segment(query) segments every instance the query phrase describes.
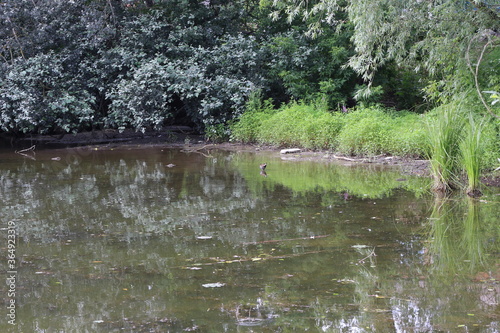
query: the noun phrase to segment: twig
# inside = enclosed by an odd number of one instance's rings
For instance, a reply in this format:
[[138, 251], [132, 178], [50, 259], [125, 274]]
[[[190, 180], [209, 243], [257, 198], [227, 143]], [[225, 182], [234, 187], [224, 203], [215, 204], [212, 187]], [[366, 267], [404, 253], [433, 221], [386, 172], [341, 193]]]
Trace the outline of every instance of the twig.
[[209, 158], [213, 156], [209, 154], [206, 154], [200, 151], [206, 149], [206, 148], [214, 145], [210, 144], [209, 145], [205, 145], [199, 148], [188, 149], [184, 149], [182, 150], [183, 152], [194, 153], [198, 153], [202, 155], [207, 158]]
[[[213, 262], [203, 263], [197, 263], [193, 264], [194, 267], [205, 266], [210, 266], [222, 264], [237, 263], [250, 262], [250, 261], [254, 262], [270, 260], [283, 259], [297, 257], [304, 255], [323, 253], [327, 252], [329, 250], [319, 250], [315, 251], [311, 251], [299, 253], [285, 255], [275, 256], [257, 257], [251, 258], [241, 258], [232, 260], [228, 260], [222, 259], [217, 258], [217, 261]], [[178, 266], [172, 268], [190, 269], [189, 267], [185, 266]]]
[[33, 156], [23, 153], [18, 153], [18, 154], [31, 159], [34, 160], [35, 160], [37, 159]]
[[198, 148], [188, 149], [184, 149], [185, 151], [190, 152], [197, 152], [197, 151], [205, 149], [205, 148], [213, 146], [213, 144], [209, 144]]
[[324, 238], [330, 236], [328, 235], [320, 235], [318, 236], [302, 237], [299, 238], [287, 239], [267, 240], [258, 242], [250, 242], [242, 243], [245, 245], [261, 244], [268, 243], [272, 243], [288, 241], [305, 240], [320, 238]]
[[373, 256], [376, 256], [375, 251], [375, 246], [372, 251], [371, 251], [369, 255], [359, 260], [358, 259], [358, 263], [362, 263], [367, 259]]
[[34, 145], [30, 147], [19, 151], [15, 151], [15, 153], [21, 154], [29, 151], [33, 151], [33, 153], [36, 147], [35, 145]]

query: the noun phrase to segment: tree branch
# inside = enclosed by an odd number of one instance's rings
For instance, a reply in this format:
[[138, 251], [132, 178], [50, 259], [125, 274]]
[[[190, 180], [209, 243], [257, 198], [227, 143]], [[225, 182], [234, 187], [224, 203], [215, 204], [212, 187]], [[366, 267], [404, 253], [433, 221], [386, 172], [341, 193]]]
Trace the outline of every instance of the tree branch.
[[470, 51], [472, 43], [479, 35], [475, 35], [470, 41], [468, 46], [466, 55], [467, 65], [473, 76], [477, 93], [483, 104], [490, 115], [495, 118], [500, 119], [499, 115], [495, 114], [483, 97], [482, 92], [479, 85], [479, 68], [483, 59], [484, 54], [488, 46], [492, 44], [493, 40], [488, 36], [488, 42], [483, 46], [476, 64], [474, 69], [472, 66], [470, 59]]

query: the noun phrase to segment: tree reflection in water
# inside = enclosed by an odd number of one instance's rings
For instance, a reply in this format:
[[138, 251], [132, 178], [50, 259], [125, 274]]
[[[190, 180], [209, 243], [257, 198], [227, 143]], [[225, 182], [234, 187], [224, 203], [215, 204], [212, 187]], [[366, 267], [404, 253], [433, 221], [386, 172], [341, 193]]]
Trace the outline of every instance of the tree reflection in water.
[[[486, 332], [500, 331], [496, 311], [499, 301], [498, 222], [500, 205], [486, 195], [481, 202], [463, 198], [432, 199], [427, 192], [428, 179], [401, 175], [401, 171], [371, 166], [342, 166], [320, 162], [282, 161], [279, 157], [217, 151], [201, 154], [162, 149], [94, 150], [80, 149], [38, 152], [33, 160], [1, 153], [0, 176], [2, 224], [15, 220], [19, 236], [19, 331], [160, 331], [247, 332], [249, 325], [256, 325], [261, 332], [277, 332], [319, 330], [325, 332], [453, 331], [460, 325]], [[258, 165], [267, 160], [267, 177], [262, 177]]]

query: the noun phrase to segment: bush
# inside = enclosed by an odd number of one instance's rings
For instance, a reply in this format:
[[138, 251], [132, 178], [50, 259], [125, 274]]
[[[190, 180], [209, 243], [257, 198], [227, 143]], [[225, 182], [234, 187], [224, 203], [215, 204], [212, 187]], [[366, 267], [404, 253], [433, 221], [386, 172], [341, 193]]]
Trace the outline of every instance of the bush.
[[289, 104], [281, 107], [276, 114], [263, 121], [261, 127], [258, 132], [257, 138], [259, 142], [281, 146], [300, 146], [311, 149], [326, 148], [333, 147], [336, 135], [342, 126], [342, 120], [340, 115], [335, 115], [328, 112], [324, 103], [315, 103], [293, 102]]
[[32, 132], [46, 133], [54, 131], [58, 132], [63, 131], [67, 132], [80, 130], [90, 124], [93, 118], [92, 102], [93, 98], [87, 90], [81, 88], [81, 82], [78, 77], [74, 77], [68, 70], [71, 65], [62, 57], [52, 54], [34, 56], [26, 60], [18, 60], [6, 70], [4, 81], [0, 85], [0, 128], [4, 131], [21, 132], [25, 133]]
[[492, 120], [483, 124], [482, 132], [483, 152], [484, 156], [482, 157], [483, 161], [483, 167], [486, 169], [490, 169], [498, 167], [498, 161], [500, 149], [500, 135], [499, 131], [500, 127], [500, 121], [497, 119], [490, 119]]
[[386, 148], [386, 152], [393, 155], [417, 157], [422, 157], [426, 155], [426, 133], [424, 123], [424, 118], [420, 115], [406, 111], [401, 111], [390, 114], [390, 129], [388, 134], [390, 139], [387, 147]]
[[230, 138], [230, 128], [224, 124], [222, 123], [216, 123], [218, 124], [213, 124], [205, 126], [205, 136], [206, 140], [211, 141], [216, 143], [220, 143], [226, 141]]
[[416, 157], [425, 155], [426, 135], [422, 116], [405, 111], [396, 112], [384, 110], [380, 107], [362, 108], [347, 114], [329, 112], [325, 104], [321, 103], [292, 102], [273, 112], [271, 101], [262, 102], [254, 96], [247, 105], [247, 110], [232, 128], [232, 139], [243, 142], [256, 142], [280, 146], [299, 146], [310, 149], [334, 149], [346, 154], [369, 155], [385, 153], [395, 155]]
[[337, 136], [344, 124], [344, 116], [339, 113], [322, 112], [319, 116], [309, 119], [304, 125], [302, 137], [304, 147], [312, 149], [334, 149], [337, 145]]
[[293, 102], [280, 108], [280, 110], [272, 117], [262, 122], [260, 130], [258, 134], [258, 141], [261, 143], [266, 143], [281, 146], [289, 146], [300, 145], [302, 144], [305, 119], [312, 119], [317, 112], [311, 104]]
[[272, 103], [272, 100], [268, 100], [262, 101], [262, 95], [260, 91], [255, 91], [250, 94], [249, 99], [246, 104], [245, 111], [231, 126], [231, 140], [247, 143], [253, 143], [257, 141], [258, 133], [263, 122], [271, 117], [276, 112]]
[[171, 77], [174, 72], [175, 66], [170, 64], [162, 64], [157, 58], [151, 61], [145, 62], [138, 68], [133, 71], [133, 76], [129, 78], [125, 78], [120, 81], [115, 88], [109, 95], [112, 102], [110, 106], [111, 111], [106, 120], [108, 126], [113, 127], [117, 127], [122, 130], [129, 127], [144, 131], [149, 126], [160, 127], [167, 118], [172, 115], [170, 108], [173, 98], [171, 90], [173, 85]]
[[420, 156], [424, 154], [425, 150], [425, 133], [421, 117], [406, 111], [386, 111], [379, 107], [371, 107], [369, 108], [360, 108], [353, 112], [346, 115], [345, 125], [338, 135], [338, 150], [343, 153], [347, 154], [366, 155], [374, 155], [383, 153], [404, 156]]
[[346, 115], [346, 123], [344, 127], [340, 132], [338, 138], [338, 150], [344, 154], [361, 155], [380, 154], [389, 144], [389, 125], [387, 122], [387, 117], [382, 110], [374, 108], [369, 108], [365, 109], [359, 109], [351, 113]]

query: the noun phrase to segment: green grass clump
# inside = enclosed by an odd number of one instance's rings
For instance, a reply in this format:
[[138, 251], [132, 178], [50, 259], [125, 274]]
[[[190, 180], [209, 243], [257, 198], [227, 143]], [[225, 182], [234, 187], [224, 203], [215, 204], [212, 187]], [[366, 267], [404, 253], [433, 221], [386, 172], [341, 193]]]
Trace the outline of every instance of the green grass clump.
[[301, 134], [303, 147], [311, 149], [331, 149], [336, 147], [336, 138], [344, 124], [344, 115], [337, 113], [330, 113], [325, 111], [320, 113], [315, 117], [306, 121]]
[[303, 102], [293, 102], [280, 108], [278, 112], [271, 118], [263, 122], [258, 137], [258, 141], [261, 143], [266, 143], [281, 146], [300, 146], [304, 136], [304, 129], [303, 127], [307, 120], [305, 119], [314, 119], [319, 113], [315, 106], [311, 104], [307, 104]]
[[346, 120], [344, 128], [340, 132], [338, 138], [338, 150], [346, 154], [359, 155], [375, 155], [384, 153], [393, 155], [406, 156], [420, 156], [424, 153], [425, 141], [425, 132], [423, 128], [422, 118], [418, 115], [405, 111], [398, 112], [385, 110], [379, 107], [373, 107], [369, 108], [360, 108], [353, 112], [346, 115]]
[[257, 136], [258, 142], [280, 146], [299, 146], [311, 149], [326, 149], [331, 148], [334, 144], [336, 135], [341, 128], [343, 123], [341, 115], [328, 112], [326, 105], [300, 102], [293, 102], [281, 107], [276, 114], [262, 122], [262, 125]]
[[257, 137], [263, 122], [272, 117], [276, 112], [272, 103], [272, 100], [268, 100], [262, 101], [260, 92], [255, 92], [250, 97], [246, 105], [246, 110], [238, 119], [238, 120], [231, 125], [231, 140], [247, 143], [252, 143], [257, 141]]
[[498, 167], [498, 159], [500, 156], [500, 135], [499, 131], [500, 127], [500, 121], [497, 119], [491, 119], [490, 121], [486, 121], [482, 122], [481, 129], [482, 155], [482, 165], [484, 169], [494, 169]]
[[460, 162], [460, 143], [464, 125], [463, 118], [461, 114], [451, 105], [446, 105], [436, 109], [433, 114], [428, 115], [427, 119], [428, 157], [430, 161], [431, 171], [434, 181], [433, 186], [433, 190], [437, 192], [445, 193], [452, 189], [457, 188], [461, 169]]
[[389, 122], [390, 124], [390, 129], [388, 133], [390, 139], [385, 151], [389, 154], [398, 156], [419, 157], [425, 156], [426, 151], [425, 144], [427, 139], [426, 135], [424, 118], [420, 115], [406, 111], [400, 111], [396, 113], [393, 113]]
[[361, 108], [346, 115], [346, 124], [338, 136], [338, 150], [344, 154], [355, 155], [374, 155], [382, 153], [385, 147], [389, 145], [390, 141], [389, 132], [390, 126], [387, 122], [388, 117], [381, 109], [375, 108]]
[[374, 155], [383, 153], [402, 156], [423, 156], [425, 151], [425, 129], [422, 116], [405, 111], [397, 111], [385, 110], [380, 107], [362, 108], [347, 113], [329, 112], [325, 103], [292, 102], [274, 110], [271, 101], [260, 101], [257, 95], [253, 95], [247, 105], [247, 111], [231, 126], [233, 140], [243, 142], [254, 142], [279, 146], [296, 146], [311, 149], [328, 149], [347, 154], [360, 155]]

